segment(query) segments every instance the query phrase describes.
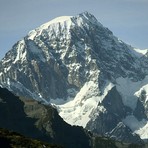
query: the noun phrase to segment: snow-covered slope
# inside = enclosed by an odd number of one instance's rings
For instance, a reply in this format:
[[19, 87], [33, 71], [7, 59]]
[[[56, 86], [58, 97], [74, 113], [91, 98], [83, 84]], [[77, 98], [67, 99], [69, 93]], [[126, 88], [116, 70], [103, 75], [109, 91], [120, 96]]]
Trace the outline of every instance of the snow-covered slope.
[[[98, 105], [98, 103], [101, 103], [104, 97], [113, 86], [111, 83], [106, 86], [104, 92], [104, 93], [101, 97], [98, 93], [98, 89], [99, 91], [98, 85], [93, 82], [94, 81], [88, 81], [90, 82], [86, 82], [79, 92], [76, 94], [75, 98], [71, 100], [66, 103], [60, 105], [56, 105], [58, 106], [61, 117], [70, 124], [73, 125], [77, 125], [81, 126], [86, 127], [86, 125], [90, 119], [91, 115], [92, 112], [97, 109]], [[104, 112], [105, 110], [106, 109], [102, 106], [100, 106], [99, 109], [100, 112]], [[74, 117], [71, 117], [72, 116]]]
[[148, 49], [143, 49], [143, 50], [135, 48], [133, 48], [133, 51], [135, 51], [135, 54], [140, 57], [146, 55], [146, 54], [148, 51]]
[[[1, 61], [0, 64], [0, 82], [3, 87], [6, 87], [18, 95], [25, 96], [36, 99], [45, 103], [51, 103], [58, 109], [59, 113], [64, 120], [70, 124], [82, 126], [98, 134], [113, 136], [117, 138], [117, 135], [120, 134], [120, 140], [128, 142], [129, 138], [125, 136], [125, 132], [131, 136], [131, 142], [139, 142], [137, 138], [141, 139], [137, 134], [136, 137], [133, 133], [139, 134], [143, 139], [148, 139], [148, 136], [144, 130], [147, 126], [148, 116], [147, 96], [148, 72], [148, 66], [147, 51], [140, 51], [128, 45], [114, 36], [112, 32], [101, 24], [97, 20], [93, 15], [87, 12], [85, 12], [75, 16], [66, 16], [57, 18], [29, 32], [28, 35], [21, 40], [17, 42]], [[138, 128], [134, 128], [127, 122], [130, 117], [132, 121], [137, 121], [136, 126]], [[122, 134], [121, 130], [124, 130], [124, 134]]]

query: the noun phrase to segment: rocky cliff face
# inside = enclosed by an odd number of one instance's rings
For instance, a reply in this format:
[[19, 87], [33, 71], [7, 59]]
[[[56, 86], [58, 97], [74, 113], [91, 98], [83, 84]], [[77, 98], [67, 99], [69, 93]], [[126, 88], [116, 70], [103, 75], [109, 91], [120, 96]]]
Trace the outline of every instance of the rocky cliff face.
[[[98, 134], [107, 135], [111, 135], [115, 129], [123, 126], [117, 126], [122, 123], [131, 130], [126, 130], [131, 136], [137, 134], [141, 137], [143, 139], [148, 139], [148, 135], [145, 130], [148, 125], [147, 112], [147, 106], [148, 80], [147, 76], [148, 72], [146, 67], [147, 63], [147, 53], [144, 54], [133, 48], [115, 37], [111, 31], [98, 22], [96, 18], [87, 12], [85, 12], [74, 17], [61, 17], [53, 20], [28, 33], [28, 35], [16, 43], [3, 59], [0, 63], [0, 82], [3, 87], [6, 87], [10, 90], [19, 95], [35, 99], [44, 103], [53, 103], [57, 108], [60, 115], [64, 120], [72, 125], [77, 125], [82, 126]], [[133, 138], [132, 142], [137, 142], [137, 135], [135, 139]], [[125, 136], [121, 134], [123, 136], [121, 139], [125, 140]]]

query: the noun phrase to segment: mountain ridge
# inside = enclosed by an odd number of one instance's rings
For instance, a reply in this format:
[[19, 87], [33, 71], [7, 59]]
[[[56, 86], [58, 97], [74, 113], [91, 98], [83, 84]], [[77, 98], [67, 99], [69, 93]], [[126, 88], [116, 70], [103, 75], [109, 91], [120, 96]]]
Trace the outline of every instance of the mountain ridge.
[[43, 145], [47, 147], [74, 148], [72, 147], [85, 148], [97, 148], [99, 147], [104, 148], [108, 147], [117, 148], [130, 148], [131, 146], [135, 146], [138, 148], [146, 148], [146, 145], [142, 144], [125, 143], [113, 140], [106, 137], [102, 137], [91, 133], [81, 127], [75, 126], [71, 126], [69, 125], [61, 119], [54, 107], [48, 105], [44, 105], [34, 100], [28, 98], [20, 97], [16, 96], [10, 92], [6, 89], [0, 87], [0, 115], [1, 119], [0, 126], [0, 143], [4, 147], [43, 147]]

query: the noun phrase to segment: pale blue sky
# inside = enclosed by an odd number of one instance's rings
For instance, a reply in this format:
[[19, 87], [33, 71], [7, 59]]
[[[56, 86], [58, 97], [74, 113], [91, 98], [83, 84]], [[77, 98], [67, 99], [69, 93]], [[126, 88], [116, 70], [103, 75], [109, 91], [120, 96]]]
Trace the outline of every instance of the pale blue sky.
[[42, 24], [47, 22], [52, 19], [58, 16], [67, 15], [76, 15], [82, 12], [87, 11], [93, 14], [98, 20], [100, 22], [105, 26], [109, 28], [115, 35], [125, 42], [135, 47], [143, 49], [148, 47], [148, 0], [0, 0], [0, 60], [6, 52], [6, 51], [10, 50], [13, 45], [19, 40], [27, 34], [30, 30], [34, 29]]

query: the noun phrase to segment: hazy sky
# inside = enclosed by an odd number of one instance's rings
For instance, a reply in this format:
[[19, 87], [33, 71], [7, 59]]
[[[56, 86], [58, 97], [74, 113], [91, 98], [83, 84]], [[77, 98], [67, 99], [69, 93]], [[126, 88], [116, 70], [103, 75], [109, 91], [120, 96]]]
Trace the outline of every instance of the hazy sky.
[[47, 22], [52, 19], [58, 16], [67, 15], [76, 15], [82, 12], [87, 11], [93, 14], [98, 20], [100, 22], [105, 26], [109, 28], [115, 35], [125, 42], [135, 47], [143, 49], [148, 47], [148, 0], [0, 0], [0, 57], [1, 59], [6, 51], [10, 50], [13, 45], [19, 40], [25, 36], [30, 30], [34, 29], [42, 24]]

